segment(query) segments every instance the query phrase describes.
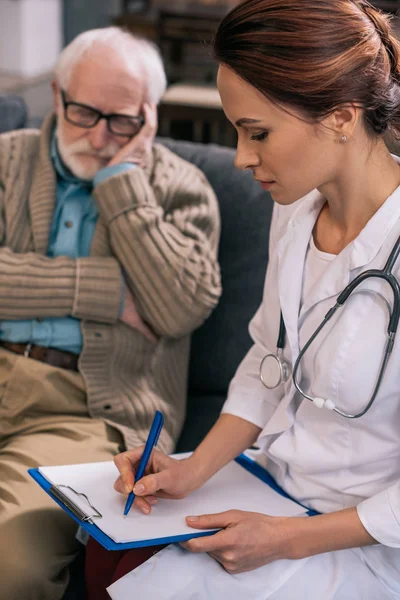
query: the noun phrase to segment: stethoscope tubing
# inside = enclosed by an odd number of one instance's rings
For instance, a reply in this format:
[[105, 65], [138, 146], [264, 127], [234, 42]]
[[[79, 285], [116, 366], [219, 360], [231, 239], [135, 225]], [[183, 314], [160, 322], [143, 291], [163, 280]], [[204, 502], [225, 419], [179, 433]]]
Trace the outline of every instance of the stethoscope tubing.
[[[400, 316], [400, 284], [392, 272], [395, 263], [400, 253], [400, 236], [399, 236], [382, 270], [376, 269], [370, 269], [362, 273], [349, 283], [339, 295], [334, 306], [329, 309], [323, 320], [300, 351], [297, 357], [293, 368], [292, 377], [293, 383], [298, 392], [306, 399], [316, 404], [316, 399], [301, 389], [297, 376], [301, 361], [315, 339], [337, 311], [344, 306], [350, 296], [360, 284], [371, 278], [381, 279], [387, 282], [391, 288], [393, 295], [393, 307], [387, 302], [389, 306], [389, 321], [387, 329], [387, 338], [383, 357], [375, 386], [370, 399], [364, 409], [356, 414], [347, 413], [338, 408], [331, 401], [328, 408], [346, 418], [355, 419], [362, 417], [373, 405], [381, 385], [393, 347], [398, 327]], [[279, 332], [276, 351], [281, 354], [285, 344], [286, 330], [283, 315], [281, 310]], [[321, 406], [327, 403], [324, 399], [319, 399]]]

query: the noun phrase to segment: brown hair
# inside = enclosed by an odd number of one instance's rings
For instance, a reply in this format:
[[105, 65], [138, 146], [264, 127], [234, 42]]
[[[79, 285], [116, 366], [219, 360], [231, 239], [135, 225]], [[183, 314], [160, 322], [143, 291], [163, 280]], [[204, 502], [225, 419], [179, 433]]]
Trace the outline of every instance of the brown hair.
[[215, 57], [274, 102], [295, 107], [317, 122], [332, 113], [339, 106], [348, 103], [354, 103], [364, 109], [365, 126], [369, 133], [379, 135], [389, 131], [400, 138], [400, 44], [391, 30], [390, 17], [377, 10], [364, 0], [246, 0], [230, 11], [220, 24], [213, 43]]

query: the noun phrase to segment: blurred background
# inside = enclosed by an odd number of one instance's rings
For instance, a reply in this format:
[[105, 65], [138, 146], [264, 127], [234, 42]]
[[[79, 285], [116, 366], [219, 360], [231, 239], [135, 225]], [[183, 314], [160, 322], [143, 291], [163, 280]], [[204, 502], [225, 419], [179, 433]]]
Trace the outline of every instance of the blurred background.
[[[50, 87], [53, 66], [60, 50], [77, 35], [85, 30], [115, 24], [153, 40], [161, 49], [170, 85], [160, 107], [160, 134], [176, 138], [207, 142], [215, 142], [230, 146], [235, 145], [235, 133], [224, 117], [215, 84], [216, 68], [208, 45], [221, 18], [236, 4], [236, 0], [83, 0], [0, 0], [0, 94], [15, 94], [23, 97], [28, 107], [30, 125], [39, 126], [44, 116], [52, 107]], [[400, 0], [376, 0], [373, 4], [394, 14], [400, 11]], [[394, 23], [400, 33], [397, 16]]]

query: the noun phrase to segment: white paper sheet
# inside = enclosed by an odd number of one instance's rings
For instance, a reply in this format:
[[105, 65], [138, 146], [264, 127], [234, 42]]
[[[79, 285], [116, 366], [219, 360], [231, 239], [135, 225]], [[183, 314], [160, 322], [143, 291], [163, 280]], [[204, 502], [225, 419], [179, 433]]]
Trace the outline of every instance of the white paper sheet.
[[[159, 499], [158, 504], [153, 507], [150, 515], [144, 515], [133, 506], [128, 516], [124, 520], [123, 513], [126, 498], [113, 490], [113, 483], [119, 474], [113, 462], [106, 462], [54, 467], [40, 467], [40, 472], [51, 484], [69, 486], [75, 490], [87, 495], [94, 507], [102, 514], [102, 518], [94, 521], [99, 528], [117, 543], [175, 537], [181, 535], [198, 533], [194, 529], [186, 526], [185, 516], [221, 512], [232, 509], [264, 513], [273, 516], [294, 516], [304, 513], [304, 509], [294, 502], [283, 497], [236, 462], [232, 461], [215, 475], [201, 488], [186, 498], [178, 500]], [[64, 494], [87, 513], [89, 512], [87, 501], [67, 488], [61, 488]]]

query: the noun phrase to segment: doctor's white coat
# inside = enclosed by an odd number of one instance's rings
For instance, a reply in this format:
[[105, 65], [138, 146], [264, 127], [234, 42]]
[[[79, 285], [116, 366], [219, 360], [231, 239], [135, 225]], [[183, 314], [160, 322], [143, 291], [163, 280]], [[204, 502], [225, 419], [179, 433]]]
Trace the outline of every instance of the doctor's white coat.
[[[292, 364], [347, 284], [366, 269], [382, 269], [400, 233], [400, 188], [398, 188], [374, 215], [356, 239], [333, 260], [301, 306], [301, 294], [305, 256], [312, 231], [323, 202], [318, 192], [314, 191], [290, 207], [275, 206], [270, 239], [270, 258], [262, 304], [249, 327], [255, 343], [241, 364], [232, 382], [223, 411], [242, 417], [262, 428], [258, 443], [261, 449], [258, 458], [291, 496], [307, 506], [321, 512], [330, 512], [356, 505], [363, 526], [383, 545], [361, 549], [366, 565], [392, 590], [400, 595], [400, 330], [378, 394], [369, 412], [358, 419], [347, 419], [334, 412], [319, 408], [299, 395], [291, 380], [274, 390], [265, 389], [259, 378], [259, 366], [264, 355], [276, 351], [280, 313], [282, 309], [287, 332], [284, 356]], [[368, 403], [374, 389], [385, 348], [390, 307], [394, 302], [390, 286], [381, 280], [367, 279], [352, 295], [321, 332], [304, 355], [299, 376], [301, 388], [312, 396], [331, 400], [345, 413], [356, 414]], [[400, 258], [395, 264], [394, 273], [400, 282]]]
[[[375, 401], [366, 415], [358, 419], [347, 419], [334, 412], [319, 408], [299, 395], [291, 380], [274, 390], [265, 389], [259, 378], [260, 362], [266, 354], [276, 352], [281, 309], [287, 332], [284, 356], [291, 364], [348, 283], [367, 268], [382, 269], [400, 233], [400, 186], [386, 201], [355, 240], [334, 259], [301, 305], [304, 262], [312, 231], [324, 201], [316, 190], [289, 207], [275, 206], [270, 235], [270, 257], [262, 304], [249, 326], [254, 344], [240, 366], [232, 382], [223, 411], [244, 418], [260, 427], [258, 461], [267, 467], [282, 488], [301, 503], [320, 512], [331, 512], [356, 505], [363, 525], [380, 545], [325, 554], [300, 561], [280, 561], [241, 575], [229, 575], [207, 555], [192, 555], [177, 547], [169, 547], [130, 574], [130, 589], [158, 599], [191, 600], [214, 600], [228, 598], [235, 600], [332, 600], [381, 600], [400, 597], [400, 330], [397, 336], [384, 378]], [[390, 307], [393, 303], [391, 288], [384, 281], [368, 279], [335, 315], [312, 344], [303, 359], [299, 376], [302, 389], [314, 397], [330, 398], [344, 412], [354, 414], [360, 412], [369, 401], [376, 382], [385, 346]], [[173, 582], [168, 587], [157, 584], [164, 571]], [[118, 598], [119, 581], [110, 591], [113, 598]], [[394, 273], [400, 282], [400, 259], [396, 262]]]

